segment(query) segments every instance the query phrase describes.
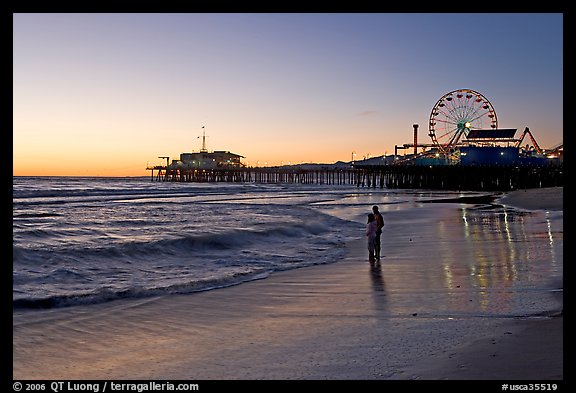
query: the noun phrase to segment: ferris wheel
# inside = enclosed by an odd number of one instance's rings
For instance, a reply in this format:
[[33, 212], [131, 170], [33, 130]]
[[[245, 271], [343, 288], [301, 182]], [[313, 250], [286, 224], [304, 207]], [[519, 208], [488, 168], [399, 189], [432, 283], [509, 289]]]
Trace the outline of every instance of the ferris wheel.
[[481, 94], [473, 90], [467, 89], [459, 89], [448, 93], [443, 96], [437, 101], [432, 110], [429, 123], [429, 134], [434, 145], [436, 145], [441, 152], [448, 153], [473, 129], [498, 129], [496, 112], [488, 99]]

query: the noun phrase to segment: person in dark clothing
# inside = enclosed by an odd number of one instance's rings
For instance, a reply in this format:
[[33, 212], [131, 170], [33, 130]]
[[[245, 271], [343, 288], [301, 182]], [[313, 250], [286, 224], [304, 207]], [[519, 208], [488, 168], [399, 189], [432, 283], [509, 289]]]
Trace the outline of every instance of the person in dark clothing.
[[377, 225], [376, 236], [374, 244], [374, 249], [376, 261], [380, 259], [381, 243], [381, 239], [382, 229], [384, 225], [384, 222], [383, 217], [379, 210], [378, 205], [377, 207], [376, 205], [372, 207], [373, 214], [374, 214]]

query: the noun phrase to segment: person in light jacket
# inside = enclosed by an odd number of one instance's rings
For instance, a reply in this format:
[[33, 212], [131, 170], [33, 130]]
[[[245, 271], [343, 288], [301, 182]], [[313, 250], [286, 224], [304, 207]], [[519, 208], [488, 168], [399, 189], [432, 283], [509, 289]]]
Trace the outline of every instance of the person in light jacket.
[[375, 262], [375, 245], [377, 234], [376, 236], [377, 230], [377, 224], [375, 216], [372, 212], [368, 214], [368, 219], [365, 232], [367, 239], [367, 243], [369, 254], [369, 262]]

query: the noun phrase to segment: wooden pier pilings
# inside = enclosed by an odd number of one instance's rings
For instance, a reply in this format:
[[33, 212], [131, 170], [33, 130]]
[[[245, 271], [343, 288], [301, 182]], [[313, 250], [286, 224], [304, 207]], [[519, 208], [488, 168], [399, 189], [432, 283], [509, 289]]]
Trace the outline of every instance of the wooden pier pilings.
[[563, 186], [563, 166], [499, 166], [495, 165], [477, 166], [448, 165], [434, 166], [400, 165], [384, 165], [382, 166], [359, 166], [347, 168], [327, 168], [309, 169], [286, 167], [228, 168], [172, 170], [161, 166], [152, 167], [152, 181], [197, 182], [242, 182], [265, 183], [285, 183], [354, 185], [358, 187], [401, 189], [431, 189], [489, 191], [507, 191], [519, 189]]
[[551, 187], [563, 186], [563, 166], [500, 166], [496, 165], [474, 166], [450, 165], [434, 166], [390, 165], [388, 166], [355, 168], [362, 172], [359, 176], [360, 186], [395, 188], [462, 190], [479, 191], [508, 191], [517, 189]]
[[[163, 181], [188, 182], [243, 182], [266, 183], [291, 183], [314, 184], [356, 184], [356, 178], [360, 172], [350, 168], [344, 169], [300, 169], [269, 167], [241, 168], [216, 168], [212, 169], [172, 170], [159, 166], [147, 169], [152, 170], [152, 180]], [[156, 176], [154, 176], [154, 170], [156, 170]]]

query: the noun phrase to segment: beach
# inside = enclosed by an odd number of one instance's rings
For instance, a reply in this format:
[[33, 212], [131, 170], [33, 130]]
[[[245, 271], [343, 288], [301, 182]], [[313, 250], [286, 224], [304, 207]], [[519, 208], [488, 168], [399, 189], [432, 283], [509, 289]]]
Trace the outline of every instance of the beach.
[[[447, 260], [443, 272], [423, 272], [420, 261], [431, 257], [431, 245], [424, 246], [414, 229], [406, 228], [383, 233], [383, 259], [374, 267], [368, 263], [365, 241], [362, 237], [349, 242], [347, 256], [340, 262], [277, 272], [266, 278], [220, 289], [189, 294], [158, 296], [38, 311], [14, 311], [13, 316], [13, 380], [56, 380], [417, 380], [482, 380], [563, 381], [563, 284], [558, 277], [538, 294], [547, 298], [547, 307], [524, 314], [500, 299], [507, 296], [529, 302], [531, 292], [522, 287], [523, 297], [513, 288], [478, 288], [477, 283], [494, 275], [508, 274], [505, 268], [484, 274], [455, 270]], [[563, 188], [513, 191], [495, 202], [518, 209], [562, 211]], [[451, 255], [476, 256], [476, 246], [465, 242], [449, 242], [458, 235], [449, 228], [433, 249], [450, 248]], [[530, 307], [522, 304], [517, 308], [525, 310]]]
[[534, 189], [516, 190], [508, 193], [498, 200], [498, 202], [507, 205], [518, 207], [523, 209], [538, 210], [563, 210], [563, 187], [553, 187], [551, 188], [540, 188]]

